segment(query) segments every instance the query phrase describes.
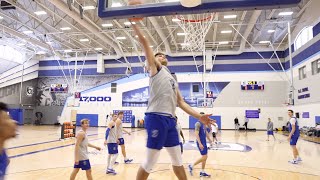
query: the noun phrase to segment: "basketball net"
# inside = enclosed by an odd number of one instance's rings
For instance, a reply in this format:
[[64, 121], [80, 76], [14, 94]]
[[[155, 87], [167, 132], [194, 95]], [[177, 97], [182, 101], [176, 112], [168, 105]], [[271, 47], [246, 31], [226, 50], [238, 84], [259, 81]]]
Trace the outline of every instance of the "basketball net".
[[185, 34], [184, 42], [182, 45], [182, 49], [183, 49], [194, 52], [200, 52], [204, 51], [205, 47], [205, 38], [212, 25], [215, 21], [214, 20], [215, 13], [203, 13], [205, 14], [184, 15], [178, 15], [177, 18], [178, 19], [177, 23], [183, 30]]

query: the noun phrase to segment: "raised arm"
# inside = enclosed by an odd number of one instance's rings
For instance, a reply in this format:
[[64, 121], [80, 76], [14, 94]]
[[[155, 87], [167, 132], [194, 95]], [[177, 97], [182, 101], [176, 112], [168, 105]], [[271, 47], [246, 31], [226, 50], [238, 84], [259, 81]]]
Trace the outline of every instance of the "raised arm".
[[212, 115], [210, 114], [206, 114], [202, 115], [196, 111], [191, 107], [184, 101], [182, 96], [179, 90], [177, 88], [177, 103], [180, 108], [188, 114], [198, 119], [203, 123], [206, 125], [214, 122], [216, 121], [211, 119], [208, 117]]
[[137, 25], [133, 24], [132, 25], [133, 29], [138, 37], [139, 41], [142, 45], [145, 53], [145, 57], [147, 61], [147, 68], [151, 77], [155, 75], [161, 67], [161, 64], [155, 60], [154, 53], [151, 47], [150, 46], [149, 42], [147, 40], [143, 35], [140, 29]]

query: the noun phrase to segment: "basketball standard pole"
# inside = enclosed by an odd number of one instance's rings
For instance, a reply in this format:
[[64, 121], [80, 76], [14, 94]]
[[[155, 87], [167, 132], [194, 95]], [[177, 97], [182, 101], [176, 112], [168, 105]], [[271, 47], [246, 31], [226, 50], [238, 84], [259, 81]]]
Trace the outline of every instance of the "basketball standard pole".
[[207, 87], [206, 82], [206, 52], [205, 43], [204, 41], [203, 56], [203, 79], [202, 77], [203, 83], [203, 94], [204, 102], [202, 103], [206, 103], [205, 101], [206, 95], [206, 91]]
[[74, 78], [73, 91], [70, 93], [74, 94], [75, 91], [76, 93], [77, 81], [77, 69], [78, 71], [77, 67], [78, 53], [77, 51], [76, 53], [75, 63]]
[[[293, 74], [293, 70], [292, 57], [291, 42], [291, 33], [290, 22], [287, 23], [288, 27], [288, 38], [289, 54], [290, 70], [290, 92], [292, 96], [291, 95], [292, 100], [291, 98], [292, 102], [292, 105], [294, 105], [294, 89]], [[291, 103], [290, 101], [289, 103]]]

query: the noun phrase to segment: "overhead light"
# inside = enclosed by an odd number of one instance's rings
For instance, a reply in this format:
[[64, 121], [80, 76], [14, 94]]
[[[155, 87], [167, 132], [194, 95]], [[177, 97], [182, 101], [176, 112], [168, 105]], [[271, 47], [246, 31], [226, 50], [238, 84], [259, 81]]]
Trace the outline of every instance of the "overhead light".
[[112, 3], [112, 6], [110, 7], [121, 7], [123, 5], [120, 3]]
[[112, 27], [114, 25], [110, 23], [106, 23], [108, 24], [102, 24], [102, 27]]
[[95, 6], [83, 6], [83, 10], [92, 10], [96, 8]]
[[85, 39], [81, 39], [78, 41], [83, 42], [88, 42], [90, 40], [86, 38]]
[[63, 28], [59, 28], [64, 31], [65, 30], [71, 30], [71, 28], [69, 27], [61, 27]]
[[151, 48], [155, 47], [151, 45], [152, 46], [148, 46]]
[[172, 21], [173, 22], [180, 22], [181, 20], [177, 18], [173, 18]]
[[2, 15], [1, 17], [0, 15], [0, 19], [3, 19]]
[[[135, 35], [135, 38], [138, 38], [138, 35]], [[147, 36], [142, 36], [145, 38]]]
[[221, 33], [223, 34], [227, 34], [232, 33], [232, 30], [222, 30]]
[[178, 36], [183, 36], [188, 35], [188, 33], [177, 33]]
[[269, 30], [266, 32], [271, 33], [275, 32], [275, 30]]
[[23, 33], [28, 34], [32, 34], [33, 32], [34, 31], [27, 30], [25, 31], [23, 31]]
[[72, 50], [70, 49], [66, 50], [64, 50], [65, 53], [72, 52]]
[[230, 43], [227, 41], [222, 41], [218, 43], [220, 44], [218, 45], [225, 45]]
[[49, 41], [45, 42], [48, 44], [53, 44], [53, 42]]
[[226, 15], [225, 14], [224, 19], [233, 19], [237, 17], [237, 15]]
[[282, 16], [288, 16], [293, 14], [293, 12], [281, 12], [277, 15]]
[[271, 42], [269, 41], [261, 41], [258, 43], [263, 44], [269, 44]]
[[16, 45], [21, 46], [27, 45], [24, 43], [19, 43]]
[[181, 46], [189, 46], [191, 44], [189, 43], [181, 43]]
[[125, 37], [116, 37], [116, 39], [121, 40], [123, 40], [127, 38]]
[[48, 14], [44, 11], [38, 11], [34, 12], [36, 15], [43, 15]]
[[102, 48], [95, 48], [96, 51], [100, 51], [104, 49]]
[[36, 54], [41, 55], [46, 54], [46, 52], [44, 51], [37, 51]]
[[135, 22], [124, 22], [124, 26], [125, 25], [137, 24]]

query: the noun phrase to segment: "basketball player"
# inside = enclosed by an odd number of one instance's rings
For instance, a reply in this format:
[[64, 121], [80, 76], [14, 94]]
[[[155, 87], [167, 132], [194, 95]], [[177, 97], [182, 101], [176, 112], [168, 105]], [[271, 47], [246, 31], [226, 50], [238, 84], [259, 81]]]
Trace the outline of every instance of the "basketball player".
[[206, 161], [208, 157], [208, 149], [207, 145], [206, 138], [211, 139], [207, 130], [207, 126], [200, 122], [197, 122], [195, 125], [195, 133], [197, 144], [197, 146], [202, 156], [195, 162], [191, 165], [191, 163], [188, 167], [189, 171], [192, 177], [193, 175], [193, 167], [200, 163], [202, 164], [202, 168], [200, 173], [200, 177], [208, 177], [212, 176], [208, 174], [205, 172]]
[[6, 172], [7, 166], [9, 165], [10, 161], [8, 157], [4, 148], [4, 143], [9, 139], [16, 137], [17, 126], [15, 121], [11, 119], [7, 112], [8, 112], [8, 108], [7, 105], [1, 102], [0, 103], [0, 178], [1, 180], [4, 179], [4, 176]]
[[238, 118], [237, 117], [234, 119], [235, 129], [235, 130], [239, 130], [239, 126], [240, 126]]
[[116, 126], [117, 114], [112, 114], [112, 120], [108, 123], [108, 127], [107, 127], [104, 145], [107, 145], [108, 149], [108, 153], [107, 168], [106, 174], [116, 175], [117, 174], [113, 168], [114, 163], [115, 164], [118, 154], [118, 147], [119, 141], [118, 139]]
[[130, 132], [129, 132], [124, 129], [123, 129], [122, 125], [122, 121], [124, 113], [121, 110], [118, 114], [118, 117], [116, 121], [117, 133], [118, 138], [120, 147], [121, 147], [122, 154], [124, 158], [124, 163], [126, 163], [127, 164], [132, 162], [134, 160], [132, 159], [127, 158], [126, 154], [124, 138], [123, 137], [123, 131], [129, 134], [130, 135], [131, 135]]
[[216, 123], [212, 123], [214, 124], [211, 124], [212, 134], [213, 139], [212, 140], [212, 144], [215, 144], [213, 143], [218, 144], [219, 143], [217, 137], [216, 137], [218, 133], [219, 129], [218, 130], [218, 125]]
[[246, 116], [244, 116], [245, 120], [245, 122], [243, 126], [245, 126], [247, 132], [248, 128], [248, 124], [249, 120]]
[[[179, 140], [178, 133], [176, 129], [175, 113], [177, 105], [188, 114], [198, 119], [205, 124], [209, 124], [211, 120], [210, 121], [209, 115], [201, 115], [190, 107], [187, 103], [185, 103], [178, 89], [178, 85], [176, 79], [171, 74], [167, 66], [168, 61], [166, 57], [163, 53], [158, 53], [154, 55], [153, 51], [150, 47], [149, 42], [145, 39], [138, 26], [132, 23], [132, 26], [144, 50], [147, 63], [146, 67], [149, 72], [150, 78], [149, 86], [150, 97], [148, 101], [148, 105], [145, 118], [145, 127], [147, 131], [147, 149], [145, 161], [139, 169], [136, 178], [138, 180], [145, 180], [148, 178], [149, 174], [159, 158], [160, 150], [165, 146], [171, 158], [173, 169], [175, 174], [179, 180], [183, 180], [187, 179], [185, 171], [182, 162], [181, 150], [179, 144]], [[129, 5], [134, 5], [133, 2], [129, 1]]]
[[275, 141], [276, 139], [273, 132], [273, 123], [270, 118], [268, 118], [267, 131], [268, 138], [267, 141], [269, 141], [269, 135], [272, 135]]
[[290, 133], [288, 137], [288, 141], [290, 141], [290, 144], [292, 148], [293, 152], [294, 159], [290, 161], [288, 161], [289, 163], [296, 164], [300, 161], [302, 161], [303, 160], [299, 157], [299, 153], [297, 148], [296, 145], [300, 135], [300, 132], [298, 122], [296, 117], [293, 117], [293, 110], [288, 110], [288, 115], [290, 119], [289, 122], [289, 131]]
[[75, 151], [75, 162], [73, 171], [70, 177], [70, 180], [74, 180], [76, 176], [80, 169], [81, 167], [81, 169], [86, 171], [86, 175], [88, 180], [92, 180], [91, 167], [90, 162], [88, 156], [88, 152], [87, 147], [91, 147], [96, 149], [100, 151], [101, 149], [102, 148], [93, 145], [88, 142], [88, 137], [86, 132], [89, 127], [89, 120], [87, 119], [82, 119], [81, 122], [81, 130], [79, 131], [78, 132], [76, 136]]
[[176, 127], [177, 131], [180, 136], [179, 137], [179, 142], [181, 150], [181, 155], [183, 152], [183, 144], [185, 143], [185, 139], [183, 134], [180, 122], [179, 123], [178, 118], [179, 117], [175, 116], [177, 122]]

